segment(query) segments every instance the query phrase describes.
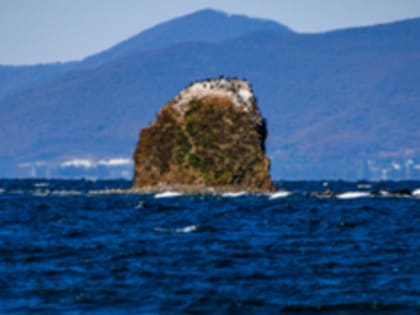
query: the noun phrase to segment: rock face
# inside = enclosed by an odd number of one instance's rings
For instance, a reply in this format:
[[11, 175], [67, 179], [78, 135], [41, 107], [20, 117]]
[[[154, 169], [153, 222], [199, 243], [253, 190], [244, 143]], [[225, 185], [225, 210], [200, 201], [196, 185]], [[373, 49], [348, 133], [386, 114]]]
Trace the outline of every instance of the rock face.
[[154, 124], [142, 130], [134, 155], [135, 169], [133, 188], [155, 191], [173, 189], [188, 192], [215, 192], [234, 191], [267, 192], [276, 190], [269, 174], [270, 161], [264, 154], [265, 149], [266, 127], [258, 108], [250, 85], [244, 80], [219, 78], [197, 82], [188, 87], [161, 109]]

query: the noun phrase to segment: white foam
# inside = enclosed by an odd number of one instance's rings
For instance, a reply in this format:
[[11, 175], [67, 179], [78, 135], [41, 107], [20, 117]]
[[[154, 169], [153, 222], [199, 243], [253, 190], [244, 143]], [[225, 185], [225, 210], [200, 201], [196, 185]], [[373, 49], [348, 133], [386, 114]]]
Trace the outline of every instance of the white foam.
[[142, 201], [138, 201], [140, 202], [135, 206], [135, 209], [142, 209], [144, 206], [144, 201], [140, 200]]
[[353, 192], [345, 192], [337, 195], [336, 197], [339, 199], [347, 199], [364, 198], [369, 197], [372, 195], [368, 192], [355, 191]]
[[196, 231], [198, 229], [198, 225], [189, 225], [191, 226], [182, 227], [184, 228], [179, 228], [175, 229], [175, 232], [180, 233], [190, 233]]
[[34, 186], [38, 188], [45, 187], [49, 186], [49, 183], [45, 182], [41, 182], [39, 183], [35, 183]]
[[51, 192], [52, 195], [65, 196], [71, 196], [82, 195], [82, 193], [81, 191], [73, 190], [56, 190]]
[[155, 227], [153, 231], [165, 233], [171, 232], [182, 233], [190, 233], [198, 230], [199, 225], [190, 225], [185, 227], [173, 229], [160, 227]]
[[383, 197], [390, 196], [391, 196], [391, 193], [387, 191], [383, 190], [380, 190], [379, 193], [380, 196], [385, 196]]
[[368, 184], [358, 184], [357, 187], [359, 189], [368, 189], [372, 187], [372, 185]]
[[166, 192], [156, 194], [155, 197], [155, 198], [159, 199], [160, 198], [169, 198], [181, 196], [183, 195], [182, 193], [173, 191], [164, 191]]
[[137, 193], [136, 191], [132, 191], [124, 189], [110, 189], [106, 188], [108, 189], [96, 190], [90, 190], [88, 191], [88, 195], [110, 195], [117, 194], [121, 195], [128, 194], [133, 194]]
[[290, 196], [292, 193], [288, 191], [284, 190], [283, 190], [270, 194], [269, 200], [270, 199], [271, 200], [280, 198], [284, 198]]
[[35, 190], [32, 194], [33, 196], [40, 197], [44, 197], [49, 195], [50, 193], [50, 191], [48, 190]]
[[412, 195], [416, 197], [420, 197], [420, 188], [416, 189], [412, 192]]
[[5, 189], [0, 188], [0, 193], [4, 193], [5, 191]]
[[239, 191], [241, 192], [227, 192], [222, 194], [222, 197], [225, 197], [234, 198], [243, 196], [247, 194], [247, 192], [243, 191]]

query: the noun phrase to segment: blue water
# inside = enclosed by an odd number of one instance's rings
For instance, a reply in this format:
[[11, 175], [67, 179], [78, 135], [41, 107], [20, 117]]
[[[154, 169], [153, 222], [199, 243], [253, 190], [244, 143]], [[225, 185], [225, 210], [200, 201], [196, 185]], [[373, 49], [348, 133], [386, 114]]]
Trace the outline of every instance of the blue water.
[[97, 193], [104, 189], [128, 188], [131, 183], [123, 181], [96, 182], [78, 181], [2, 180], [0, 184], [0, 313], [9, 314], [252, 314], [420, 314], [420, 198], [391, 196], [348, 199], [309, 197], [310, 192], [330, 189], [336, 192], [408, 189], [412, 191], [420, 187], [420, 182], [390, 182], [374, 183], [369, 186], [344, 182], [278, 182], [278, 186], [294, 192], [292, 196], [271, 200], [266, 196], [244, 196], [233, 198], [218, 196], [183, 196], [171, 198], [157, 198], [153, 195]]

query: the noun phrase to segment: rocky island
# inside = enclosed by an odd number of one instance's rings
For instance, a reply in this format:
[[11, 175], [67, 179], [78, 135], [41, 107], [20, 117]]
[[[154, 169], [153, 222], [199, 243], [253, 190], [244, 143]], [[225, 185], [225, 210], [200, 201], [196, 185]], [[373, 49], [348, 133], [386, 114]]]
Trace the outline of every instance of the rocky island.
[[253, 193], [271, 192], [276, 189], [269, 175], [270, 161], [265, 155], [265, 139], [267, 134], [265, 122], [260, 113], [250, 84], [246, 81], [233, 78], [229, 79], [220, 78], [194, 82], [161, 108], [154, 123], [140, 132], [140, 137], [134, 153], [135, 168], [134, 173], [133, 188], [145, 192], [160, 192], [168, 190], [174, 190], [187, 193], [213, 193], [246, 191]]

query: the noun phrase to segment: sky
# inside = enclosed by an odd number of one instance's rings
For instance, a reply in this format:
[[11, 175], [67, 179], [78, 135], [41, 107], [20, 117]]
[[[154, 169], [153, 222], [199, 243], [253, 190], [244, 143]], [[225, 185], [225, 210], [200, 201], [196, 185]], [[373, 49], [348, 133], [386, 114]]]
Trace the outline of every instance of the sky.
[[205, 8], [212, 8], [235, 14], [243, 14], [254, 17], [271, 19], [286, 25], [297, 32], [314, 33], [350, 27], [378, 24], [420, 16], [420, 0], [0, 0], [0, 64], [7, 65], [30, 64], [78, 60], [108, 48], [140, 32], [161, 22]]

